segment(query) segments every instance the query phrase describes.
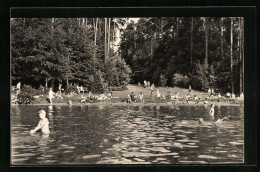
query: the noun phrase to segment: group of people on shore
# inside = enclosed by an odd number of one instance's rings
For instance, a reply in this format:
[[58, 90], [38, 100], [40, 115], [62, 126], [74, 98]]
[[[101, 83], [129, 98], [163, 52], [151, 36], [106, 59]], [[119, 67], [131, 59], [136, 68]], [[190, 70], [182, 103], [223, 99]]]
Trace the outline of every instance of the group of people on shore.
[[126, 102], [129, 103], [136, 102], [134, 103], [141, 102], [139, 103], [144, 103], [144, 96], [142, 92], [140, 92], [140, 93], [137, 97], [134, 93], [133, 91], [130, 95], [128, 95]]
[[[181, 96], [178, 92], [175, 92], [175, 95], [171, 95], [171, 91], [168, 91], [166, 95], [161, 94], [159, 88], [155, 88], [154, 84], [152, 84], [148, 81], [144, 80], [144, 84], [143, 87], [145, 88], [149, 88], [151, 92], [150, 93], [150, 98], [163, 99], [169, 100], [173, 102], [174, 103], [189, 103], [192, 101], [196, 103], [194, 104], [198, 104], [201, 100], [204, 104], [208, 104], [209, 100], [216, 100], [216, 98], [219, 103], [223, 98], [235, 98], [234, 94], [227, 93], [222, 97], [220, 93], [215, 93], [215, 92], [214, 88], [209, 88], [208, 91], [209, 96], [204, 98], [195, 94], [191, 96], [192, 88], [191, 90], [191, 85], [189, 85], [188, 90], [189, 91], [187, 95], [185, 96], [186, 95]], [[68, 95], [63, 95], [62, 92], [62, 84], [59, 84], [58, 88], [58, 92], [57, 90], [56, 94], [50, 86], [47, 96], [51, 105], [53, 103], [52, 99], [55, 98], [59, 98], [63, 99], [63, 97], [78, 97], [79, 92], [80, 93], [84, 93], [85, 89], [81, 86], [76, 85], [78, 92], [75, 92], [75, 96], [73, 96], [69, 93]], [[109, 95], [102, 94], [94, 96], [93, 95], [89, 90], [88, 97], [84, 97], [83, 98], [84, 94], [81, 95], [82, 101], [81, 99], [81, 103], [87, 102], [87, 99], [92, 100], [104, 100], [108, 99], [115, 98], [111, 90], [108, 94]], [[130, 103], [134, 102], [139, 103], [144, 103], [144, 95], [141, 91], [139, 95], [135, 95], [133, 91], [131, 94], [127, 95], [126, 103]], [[16, 87], [14, 90], [16, 90], [16, 97], [20, 92], [21, 86], [21, 82], [19, 82]], [[242, 92], [240, 96], [236, 98], [244, 98], [244, 96]], [[39, 98], [45, 95], [38, 95], [33, 97], [38, 98]], [[68, 102], [67, 103], [71, 105], [72, 101]], [[139, 86], [143, 86], [139, 83], [138, 84]], [[155, 96], [153, 95], [154, 93], [155, 91]], [[17, 101], [17, 99], [14, 100]], [[148, 95], [147, 98], [149, 97]], [[13, 99], [12, 102], [13, 104]]]

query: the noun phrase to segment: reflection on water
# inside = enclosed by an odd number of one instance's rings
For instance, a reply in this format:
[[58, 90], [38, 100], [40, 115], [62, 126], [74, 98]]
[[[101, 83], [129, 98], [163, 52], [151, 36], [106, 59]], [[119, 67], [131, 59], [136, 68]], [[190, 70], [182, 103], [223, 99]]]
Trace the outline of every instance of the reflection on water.
[[[12, 148], [12, 165], [25, 164], [110, 164], [155, 164], [159, 163], [168, 164], [189, 164], [218, 163], [242, 163], [244, 154], [243, 149], [244, 143], [243, 130], [243, 107], [239, 107], [215, 106], [215, 120], [224, 117], [228, 117], [228, 120], [219, 125], [198, 125], [198, 119], [201, 118], [208, 121], [208, 115], [209, 107], [199, 106], [139, 106], [106, 106], [102, 105], [98, 106], [49, 106], [13, 106], [11, 110]], [[42, 135], [40, 132], [35, 134], [29, 134], [29, 131], [37, 125], [39, 118], [37, 113], [40, 109], [44, 109], [50, 122], [51, 135]]]

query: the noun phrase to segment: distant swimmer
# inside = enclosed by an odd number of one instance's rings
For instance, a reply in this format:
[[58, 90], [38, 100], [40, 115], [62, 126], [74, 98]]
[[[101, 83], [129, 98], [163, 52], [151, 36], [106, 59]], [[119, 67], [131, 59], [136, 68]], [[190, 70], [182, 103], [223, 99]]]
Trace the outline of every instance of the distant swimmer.
[[204, 125], [214, 125], [221, 124], [223, 121], [228, 119], [228, 117], [223, 117], [225, 118], [219, 119], [216, 121], [204, 121], [203, 118], [199, 118], [199, 124]]
[[69, 100], [68, 103], [70, 105], [72, 105], [73, 104], [71, 100]]
[[35, 129], [31, 130], [30, 129], [30, 133], [32, 133], [32, 134], [36, 132], [37, 130], [41, 129], [42, 133], [44, 134], [48, 134], [50, 133], [49, 128], [49, 122], [47, 118], [46, 117], [46, 112], [43, 110], [41, 110], [37, 113], [39, 113], [40, 120], [37, 127]]
[[214, 117], [214, 108], [215, 106], [216, 105], [212, 104], [211, 105], [209, 113], [209, 117], [210, 116]]

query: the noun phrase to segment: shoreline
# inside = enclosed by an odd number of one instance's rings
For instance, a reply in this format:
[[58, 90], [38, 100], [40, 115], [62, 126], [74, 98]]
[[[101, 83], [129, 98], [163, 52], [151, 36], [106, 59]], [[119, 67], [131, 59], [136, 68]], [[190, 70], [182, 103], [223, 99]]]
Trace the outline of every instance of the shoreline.
[[179, 103], [175, 104], [171, 102], [159, 103], [133, 103], [117, 102], [95, 102], [93, 103], [74, 103], [71, 105], [70, 105], [67, 103], [51, 103], [53, 104], [47, 103], [37, 103], [24, 105], [20, 104], [12, 104], [11, 102], [11, 106], [50, 106], [50, 105], [55, 106], [94, 106], [98, 105], [113, 106], [208, 106], [211, 104], [215, 104], [215, 106], [244, 106], [244, 103], [238, 103], [238, 104], [227, 102], [210, 102], [207, 104], [202, 103], [196, 104], [194, 102], [190, 103]]

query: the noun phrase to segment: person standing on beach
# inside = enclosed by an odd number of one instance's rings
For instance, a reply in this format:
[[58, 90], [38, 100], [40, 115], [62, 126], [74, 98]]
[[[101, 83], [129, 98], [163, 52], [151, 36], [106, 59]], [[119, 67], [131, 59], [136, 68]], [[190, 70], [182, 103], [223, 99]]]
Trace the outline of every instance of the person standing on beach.
[[143, 97], [143, 93], [141, 91], [139, 97], [140, 103], [144, 103]]
[[147, 81], [145, 80], [144, 80], [144, 87], [145, 89], [147, 85]]
[[16, 95], [18, 95], [20, 93], [21, 83], [20, 81], [18, 84], [17, 82], [16, 89]]
[[157, 98], [161, 98], [161, 96], [159, 90], [159, 89], [156, 90], [157, 94]]
[[151, 86], [151, 97], [150, 95], [151, 99], [153, 94], [154, 89], [153, 84]]
[[191, 93], [191, 85], [189, 85], [189, 93]]
[[51, 86], [48, 94], [49, 94], [49, 99], [51, 104], [52, 104], [52, 100], [54, 93], [52, 90]]

